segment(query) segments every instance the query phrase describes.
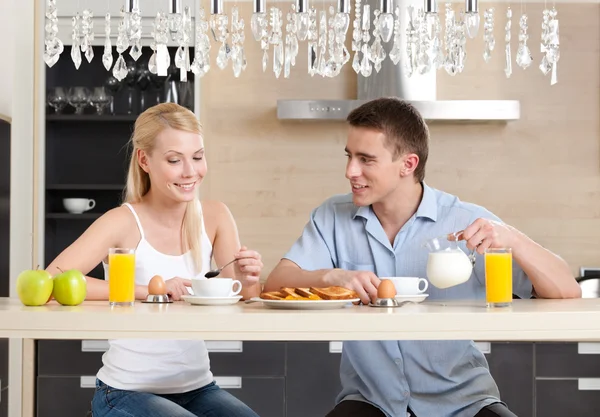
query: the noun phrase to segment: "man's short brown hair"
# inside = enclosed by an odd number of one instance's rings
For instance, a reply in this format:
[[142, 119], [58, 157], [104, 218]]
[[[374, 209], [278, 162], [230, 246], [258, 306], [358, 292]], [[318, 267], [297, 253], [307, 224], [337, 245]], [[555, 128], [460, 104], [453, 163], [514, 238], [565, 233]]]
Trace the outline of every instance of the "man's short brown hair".
[[395, 98], [380, 98], [365, 103], [352, 111], [347, 118], [347, 122], [353, 127], [371, 128], [382, 132], [385, 136], [386, 145], [392, 151], [394, 160], [406, 153], [415, 153], [419, 158], [419, 162], [414, 172], [415, 181], [422, 182], [425, 175], [425, 167], [428, 155], [429, 129], [418, 110], [408, 102]]

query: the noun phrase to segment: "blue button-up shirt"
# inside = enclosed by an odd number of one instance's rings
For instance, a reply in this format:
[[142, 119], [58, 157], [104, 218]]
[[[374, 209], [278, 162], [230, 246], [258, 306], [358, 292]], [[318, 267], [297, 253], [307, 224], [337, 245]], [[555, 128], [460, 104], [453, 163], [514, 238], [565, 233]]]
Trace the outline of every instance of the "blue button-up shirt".
[[[420, 417], [472, 417], [482, 408], [499, 400], [498, 388], [490, 374], [486, 359], [473, 342], [468, 341], [344, 341], [340, 369], [342, 390], [336, 401], [347, 399], [366, 401], [378, 407], [389, 417], [406, 416], [408, 406]], [[487, 210], [474, 204], [462, 202], [455, 196], [440, 191], [423, 184], [424, 190], [422, 200], [416, 212], [399, 231], [392, 245], [371, 207], [358, 207], [353, 204], [351, 194], [333, 196], [313, 211], [303, 233], [285, 256], [305, 270], [336, 268], [370, 271], [381, 277], [392, 276], [413, 276], [425, 277], [428, 252], [422, 245], [427, 239], [462, 230], [478, 218], [500, 220]], [[483, 257], [478, 255], [471, 279], [464, 283], [444, 290], [430, 285], [427, 291], [429, 300], [446, 299], [485, 299], [485, 278]], [[513, 292], [523, 298], [531, 298], [532, 286], [521, 268], [513, 263]], [[468, 254], [464, 241], [459, 245]]]

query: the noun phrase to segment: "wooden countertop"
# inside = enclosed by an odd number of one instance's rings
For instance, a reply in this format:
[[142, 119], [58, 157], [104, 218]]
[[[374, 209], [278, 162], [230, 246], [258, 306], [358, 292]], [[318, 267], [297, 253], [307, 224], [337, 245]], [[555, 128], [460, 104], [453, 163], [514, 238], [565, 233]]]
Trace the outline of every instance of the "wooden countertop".
[[428, 301], [392, 309], [350, 305], [341, 309], [327, 310], [283, 310], [267, 308], [260, 303], [245, 304], [241, 302], [231, 306], [193, 306], [185, 302], [157, 305], [136, 302], [134, 307], [109, 308], [108, 302], [85, 302], [80, 306], [68, 307], [53, 302], [41, 307], [25, 307], [15, 298], [0, 298], [0, 337], [47, 339], [169, 338], [174, 339], [233, 340], [409, 340], [443, 339], [504, 340], [556, 341], [560, 340], [589, 341], [600, 341], [600, 299], [548, 300], [515, 300], [512, 307], [501, 309], [487, 309], [483, 301]]

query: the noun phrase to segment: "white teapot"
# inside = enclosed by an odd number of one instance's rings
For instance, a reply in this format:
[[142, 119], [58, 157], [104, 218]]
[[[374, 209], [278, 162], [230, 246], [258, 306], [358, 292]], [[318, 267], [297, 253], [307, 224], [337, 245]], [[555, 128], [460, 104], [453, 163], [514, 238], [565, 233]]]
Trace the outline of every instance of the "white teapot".
[[470, 277], [475, 263], [475, 254], [474, 250], [470, 255], [465, 254], [458, 245], [462, 231], [447, 235], [439, 236], [425, 242], [424, 245], [429, 251], [427, 266], [427, 277], [430, 283], [436, 287], [442, 289], [465, 283]]

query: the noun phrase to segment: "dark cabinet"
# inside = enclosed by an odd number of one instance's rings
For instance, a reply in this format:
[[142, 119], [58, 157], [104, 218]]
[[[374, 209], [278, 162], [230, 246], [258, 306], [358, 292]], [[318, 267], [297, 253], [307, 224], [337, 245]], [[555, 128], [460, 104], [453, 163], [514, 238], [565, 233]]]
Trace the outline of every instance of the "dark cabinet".
[[226, 390], [251, 408], [261, 417], [285, 417], [285, 411], [286, 378], [282, 377], [268, 377], [264, 378], [256, 377], [245, 377], [241, 379], [241, 383], [239, 388], [226, 388]]
[[4, 385], [0, 391], [0, 417], [8, 417], [8, 388], [4, 388]]
[[577, 379], [570, 379], [542, 380], [538, 379], [536, 382], [536, 417], [588, 417], [597, 415], [600, 408], [600, 393], [598, 392], [599, 386], [594, 389], [587, 390], [584, 382]]
[[325, 416], [335, 406], [335, 400], [341, 389], [339, 374], [339, 367], [341, 355], [341, 345], [328, 342], [289, 342], [288, 347], [287, 374], [286, 385], [287, 417]]
[[583, 377], [592, 378], [600, 378], [600, 343], [580, 343], [565, 342], [563, 343], [536, 343], [536, 377], [565, 378], [579, 378]]
[[36, 417], [84, 417], [91, 408], [91, 402], [95, 389], [91, 379], [74, 376], [41, 376], [37, 378], [36, 403]]
[[499, 389], [501, 400], [506, 403], [512, 412], [519, 416], [533, 416], [534, 404], [534, 348], [532, 343], [506, 342], [508, 343], [496, 342], [491, 343], [489, 353], [486, 354], [490, 371]]

